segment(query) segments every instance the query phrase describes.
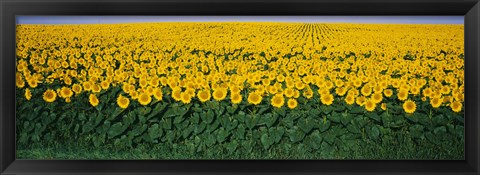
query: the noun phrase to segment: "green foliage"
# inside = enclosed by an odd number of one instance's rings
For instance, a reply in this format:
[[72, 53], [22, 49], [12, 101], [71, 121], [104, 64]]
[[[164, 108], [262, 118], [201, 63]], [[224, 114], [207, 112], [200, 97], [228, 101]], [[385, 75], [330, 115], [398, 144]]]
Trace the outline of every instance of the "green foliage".
[[[306, 103], [301, 107], [290, 109], [283, 107], [279, 109], [263, 104], [257, 106], [242, 104], [236, 105], [213, 101], [205, 103], [194, 101], [189, 104], [176, 103], [167, 98], [162, 101], [157, 101], [147, 106], [141, 106], [137, 103], [132, 103], [128, 109], [120, 109], [114, 102], [116, 93], [107, 93], [101, 96], [103, 105], [100, 110], [88, 106], [88, 102], [77, 100], [61, 105], [57, 104], [35, 105], [44, 101], [26, 101], [20, 98], [17, 107], [17, 142], [20, 148], [27, 148], [31, 145], [60, 145], [79, 141], [98, 149], [111, 147], [117, 150], [136, 149], [140, 147], [155, 148], [161, 145], [169, 150], [185, 150], [184, 155], [206, 155], [203, 157], [227, 158], [256, 157], [238, 155], [254, 153], [272, 158], [289, 158], [284, 156], [295, 154], [305, 155], [310, 153], [319, 157], [336, 158], [335, 155], [366, 154], [377, 157], [360, 146], [366, 144], [379, 146], [396, 142], [400, 139], [416, 147], [422, 147], [421, 144], [436, 145], [456, 145], [464, 141], [464, 118], [462, 113], [456, 113], [441, 108], [437, 110], [424, 109], [418, 110], [413, 115], [406, 115], [401, 108], [390, 108], [386, 111], [367, 112], [363, 107], [346, 105], [327, 106], [316, 103]], [[386, 104], [390, 107], [395, 105]]]

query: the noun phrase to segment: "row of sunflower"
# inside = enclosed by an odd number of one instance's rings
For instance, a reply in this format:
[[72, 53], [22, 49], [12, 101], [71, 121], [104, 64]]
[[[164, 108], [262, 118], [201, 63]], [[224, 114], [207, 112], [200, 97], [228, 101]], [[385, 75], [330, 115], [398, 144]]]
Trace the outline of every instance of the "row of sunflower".
[[[17, 25], [17, 65], [16, 84], [19, 89], [24, 89], [26, 99], [30, 100], [33, 89], [43, 85], [47, 89], [42, 94], [45, 102], [70, 103], [78, 94], [87, 93], [90, 104], [96, 106], [103, 101], [98, 98], [98, 93], [107, 91], [112, 87], [121, 87], [123, 92], [116, 97], [119, 108], [128, 108], [131, 100], [136, 100], [142, 105], [149, 105], [154, 98], [160, 102], [166, 92], [176, 101], [187, 104], [195, 100], [202, 102], [213, 100], [222, 101], [228, 96], [233, 105], [245, 101], [254, 105], [267, 103], [276, 108], [287, 107], [294, 110], [299, 104], [297, 99], [301, 96], [307, 99], [319, 98], [322, 105], [330, 105], [335, 101], [343, 100], [349, 105], [360, 105], [370, 112], [378, 108], [386, 110], [386, 102], [397, 100], [406, 113], [414, 113], [419, 103], [430, 103], [434, 109], [444, 105], [456, 112], [462, 112], [464, 97], [463, 40], [463, 25], [393, 25], [335, 24], [268, 23], [153, 23], [155, 24], [117, 25]], [[53, 89], [53, 84], [61, 86]]]

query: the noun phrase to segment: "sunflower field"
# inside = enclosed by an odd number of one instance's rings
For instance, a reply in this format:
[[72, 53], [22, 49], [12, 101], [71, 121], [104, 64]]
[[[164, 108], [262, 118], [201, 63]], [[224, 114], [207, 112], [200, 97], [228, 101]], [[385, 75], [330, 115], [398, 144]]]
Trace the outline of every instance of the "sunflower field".
[[[130, 156], [125, 158], [168, 158], [259, 159], [271, 158], [276, 159], [341, 159], [345, 158], [378, 159], [464, 159], [464, 25], [430, 24], [356, 24], [217, 22], [173, 22], [169, 23], [47, 25], [17, 24], [16, 49], [16, 117], [18, 158], [66, 158], [56, 154], [45, 156], [29, 153], [34, 148], [51, 149], [70, 147], [74, 150], [79, 147], [86, 147], [93, 152], [104, 149], [118, 152], [142, 149], [149, 152], [142, 157]], [[94, 156], [88, 155], [80, 158], [116, 158], [110, 155]], [[424, 157], [415, 155], [424, 152]], [[401, 154], [398, 150], [411, 153]]]

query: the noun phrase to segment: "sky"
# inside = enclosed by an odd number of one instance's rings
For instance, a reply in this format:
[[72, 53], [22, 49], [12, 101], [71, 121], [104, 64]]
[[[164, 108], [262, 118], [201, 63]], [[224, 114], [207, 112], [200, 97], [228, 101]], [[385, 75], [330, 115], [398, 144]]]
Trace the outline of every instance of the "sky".
[[152, 22], [305, 22], [309, 23], [314, 22], [337, 23], [387, 23], [416, 24], [464, 24], [464, 16], [16, 16], [16, 20], [17, 24], [104, 24], [127, 23]]

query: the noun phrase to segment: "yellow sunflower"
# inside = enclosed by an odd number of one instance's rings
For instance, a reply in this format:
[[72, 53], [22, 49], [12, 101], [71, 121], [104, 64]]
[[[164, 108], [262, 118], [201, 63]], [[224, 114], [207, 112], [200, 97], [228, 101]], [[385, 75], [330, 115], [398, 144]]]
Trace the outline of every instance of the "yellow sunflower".
[[191, 102], [191, 98], [192, 98], [191, 94], [190, 94], [186, 91], [184, 92], [182, 92], [181, 95], [181, 101], [185, 104], [189, 104]]
[[367, 111], [371, 111], [370, 112], [375, 110], [376, 104], [371, 98], [369, 101], [368, 99], [365, 103], [365, 108]]
[[161, 101], [163, 97], [163, 93], [161, 89], [159, 88], [155, 88], [153, 94], [154, 98], [159, 101]]
[[431, 104], [433, 108], [437, 108], [440, 107], [441, 103], [442, 105], [442, 100], [438, 98], [433, 98], [430, 100], [430, 104]]
[[372, 100], [371, 98], [372, 102], [373, 102], [377, 104], [381, 102], [383, 98], [383, 95], [380, 93], [374, 93], [372, 96]]
[[403, 108], [405, 112], [410, 114], [415, 112], [416, 108], [416, 106], [415, 102], [414, 102], [410, 100], [406, 100], [403, 105]]
[[279, 108], [283, 106], [285, 101], [283, 95], [281, 94], [277, 94], [273, 96], [271, 100], [272, 107], [273, 106]]
[[32, 96], [31, 92], [29, 88], [26, 88], [25, 93], [25, 98], [28, 100], [30, 100]]
[[72, 89], [75, 93], [75, 94], [79, 95], [77, 94], [81, 93], [82, 89], [82, 88], [83, 87], [78, 84], [74, 84], [72, 87]]
[[144, 93], [139, 94], [138, 98], [138, 102], [142, 105], [145, 106], [149, 104], [152, 100], [151, 96], [144, 92]]
[[235, 93], [231, 94], [231, 100], [233, 104], [239, 104], [242, 100], [242, 96], [238, 93]]
[[54, 102], [56, 99], [57, 95], [55, 91], [50, 89], [46, 90], [43, 94], [43, 97], [44, 101], [49, 102]]
[[125, 109], [127, 108], [130, 102], [130, 100], [128, 98], [124, 97], [121, 95], [119, 95], [117, 99], [117, 103], [120, 108]]
[[99, 103], [99, 101], [97, 97], [95, 96], [97, 95], [91, 94], [89, 96], [89, 103], [94, 107], [96, 107]]
[[262, 96], [256, 92], [253, 92], [249, 94], [248, 99], [247, 99], [249, 103], [256, 105], [260, 104], [262, 100]]
[[383, 91], [385, 96], [387, 97], [391, 97], [393, 95], [393, 91], [390, 89], [386, 89]]
[[400, 90], [398, 94], [398, 99], [402, 101], [405, 101], [408, 97], [408, 91], [404, 90]]
[[213, 94], [213, 98], [218, 101], [220, 101], [224, 99], [227, 95], [227, 89], [223, 88], [218, 88], [214, 90]]
[[70, 88], [66, 87], [62, 87], [60, 91], [60, 96], [63, 98], [70, 98], [73, 94], [72, 90]]
[[462, 103], [455, 101], [450, 104], [451, 109], [455, 112], [460, 112], [462, 109]]
[[292, 98], [290, 98], [287, 102], [287, 104], [290, 109], [294, 109], [297, 105], [298, 103], [296, 99]]
[[326, 93], [328, 94], [325, 94], [321, 95], [321, 102], [326, 105], [331, 105], [333, 103], [334, 99], [332, 94]]
[[353, 105], [351, 104], [355, 103], [355, 97], [352, 95], [347, 95], [345, 98], [345, 102], [350, 105]]

